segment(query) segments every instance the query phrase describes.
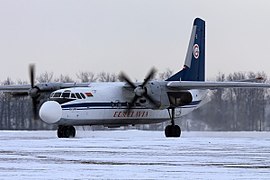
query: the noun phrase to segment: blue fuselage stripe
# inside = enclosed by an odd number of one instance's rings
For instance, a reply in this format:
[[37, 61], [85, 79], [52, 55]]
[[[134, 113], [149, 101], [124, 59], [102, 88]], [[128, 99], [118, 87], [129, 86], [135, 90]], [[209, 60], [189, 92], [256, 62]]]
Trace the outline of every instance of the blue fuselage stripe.
[[[128, 106], [128, 103], [124, 102], [120, 102], [117, 104], [116, 104], [113, 102], [89, 102], [85, 103], [77, 103], [62, 105], [63, 110], [64, 109], [71, 108], [98, 108], [102, 109], [101, 107], [107, 108], [111, 107], [115, 108], [119, 107], [120, 108], [124, 108]], [[184, 108], [186, 107], [193, 106], [191, 107], [196, 106], [202, 101], [194, 101], [189, 104], [183, 106], [179, 106]], [[140, 106], [139, 104], [135, 104], [137, 105], [133, 108], [137, 108], [135, 107], [137, 106], [141, 107]], [[143, 109], [143, 106], [142, 107]]]

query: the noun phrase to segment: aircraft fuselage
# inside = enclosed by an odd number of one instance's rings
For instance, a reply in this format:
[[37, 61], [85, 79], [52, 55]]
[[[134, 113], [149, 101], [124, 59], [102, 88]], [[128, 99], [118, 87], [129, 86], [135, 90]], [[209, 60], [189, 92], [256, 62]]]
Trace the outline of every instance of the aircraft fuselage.
[[[168, 112], [168, 108], [173, 105], [169, 98], [169, 94], [164, 96], [163, 90], [168, 91], [161, 81], [152, 81], [147, 86], [153, 92], [149, 92], [159, 104], [163, 106], [155, 107], [153, 109], [153, 105], [143, 98], [140, 98], [131, 109], [128, 109], [128, 102], [132, 99], [133, 93], [128, 87], [125, 87], [125, 83], [120, 82], [108, 83], [91, 83], [88, 87], [70, 88], [53, 92], [50, 98], [51, 101], [55, 101], [59, 103], [61, 107], [61, 118], [55, 121], [46, 121], [46, 118], [42, 118], [46, 122], [61, 125], [93, 125], [116, 126], [131, 125], [142, 124], [157, 123], [170, 120], [170, 115]], [[205, 90], [192, 90], [188, 91], [192, 96], [192, 101], [188, 104], [181, 105], [175, 108], [175, 117], [179, 117], [187, 114], [200, 106], [207, 95]], [[81, 98], [76, 97], [80, 93]], [[169, 92], [174, 93], [171, 89]], [[51, 103], [49, 101], [45, 103]], [[47, 113], [51, 113], [48, 110]], [[159, 90], [152, 90], [157, 89]]]

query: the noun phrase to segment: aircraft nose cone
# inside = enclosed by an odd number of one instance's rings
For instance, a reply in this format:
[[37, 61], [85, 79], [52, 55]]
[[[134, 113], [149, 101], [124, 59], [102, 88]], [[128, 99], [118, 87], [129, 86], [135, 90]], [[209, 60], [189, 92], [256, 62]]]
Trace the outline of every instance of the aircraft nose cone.
[[61, 106], [58, 102], [52, 101], [48, 101], [44, 103], [43, 103], [40, 109], [39, 114], [40, 118], [45, 122], [50, 124], [55, 123], [61, 119], [62, 115], [62, 110]]

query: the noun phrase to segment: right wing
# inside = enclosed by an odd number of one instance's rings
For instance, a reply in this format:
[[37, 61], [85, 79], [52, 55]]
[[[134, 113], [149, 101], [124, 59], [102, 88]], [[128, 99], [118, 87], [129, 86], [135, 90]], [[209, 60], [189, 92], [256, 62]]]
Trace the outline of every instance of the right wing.
[[167, 87], [171, 89], [189, 90], [194, 89], [211, 89], [211, 90], [223, 88], [270, 88], [270, 84], [262, 83], [241, 82], [213, 82], [195, 81], [171, 81], [167, 83]]

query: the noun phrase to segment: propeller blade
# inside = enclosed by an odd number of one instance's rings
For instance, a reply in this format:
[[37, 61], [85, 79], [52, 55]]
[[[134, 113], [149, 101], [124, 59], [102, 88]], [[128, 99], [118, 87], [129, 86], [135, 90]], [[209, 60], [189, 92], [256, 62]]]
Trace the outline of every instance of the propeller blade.
[[131, 103], [128, 104], [128, 110], [129, 110], [133, 107], [137, 100], [138, 100], [139, 96], [135, 95], [131, 102]]
[[156, 72], [155, 68], [152, 68], [148, 75], [146, 77], [142, 85], [140, 86], [144, 87], [148, 82], [150, 80], [155, 76]]
[[128, 83], [134, 90], [135, 95], [131, 102], [129, 103], [128, 104], [128, 112], [134, 106], [136, 102], [139, 98], [144, 97], [149, 100], [149, 102], [156, 106], [158, 106], [157, 102], [150, 96], [147, 93], [145, 86], [155, 75], [156, 74], [156, 70], [153, 68], [152, 68], [146, 77], [144, 81], [141, 85], [137, 86], [123, 73], [122, 72], [119, 76], [119, 79]]
[[134, 89], [136, 88], [135, 84], [123, 73], [122, 72], [119, 76], [119, 79], [126, 82]]
[[29, 69], [30, 78], [30, 82], [32, 89], [34, 87], [35, 75], [35, 68], [34, 64], [30, 64]]
[[[32, 100], [32, 107], [34, 120], [37, 120], [39, 118], [38, 113], [38, 102], [39, 104], [37, 97], [38, 97], [37, 94], [28, 94], [31, 96]], [[30, 81], [31, 87], [30, 91], [33, 91], [35, 86], [35, 66], [34, 64], [30, 64], [29, 67]], [[37, 92], [35, 91], [34, 91], [35, 93]], [[35, 95], [36, 97], [33, 96]]]
[[39, 118], [38, 113], [38, 107], [37, 109], [38, 103], [36, 98], [32, 98], [32, 107], [34, 120], [37, 120]]
[[144, 94], [144, 97], [148, 99], [150, 103], [151, 103], [156, 106], [159, 106], [159, 103], [158, 105], [156, 101], [154, 101], [154, 99], [152, 97], [147, 94]]

